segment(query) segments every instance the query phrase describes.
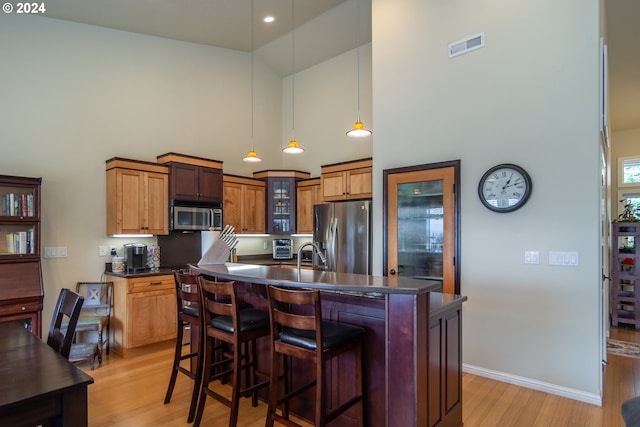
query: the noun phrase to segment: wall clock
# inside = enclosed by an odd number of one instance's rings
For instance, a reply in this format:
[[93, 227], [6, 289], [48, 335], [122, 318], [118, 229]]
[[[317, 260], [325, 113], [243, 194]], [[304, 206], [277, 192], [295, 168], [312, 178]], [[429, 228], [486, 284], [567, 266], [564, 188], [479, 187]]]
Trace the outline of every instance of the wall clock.
[[487, 208], [495, 212], [511, 212], [521, 207], [527, 202], [532, 190], [532, 182], [528, 173], [522, 168], [513, 164], [499, 164], [486, 171], [480, 180], [478, 187], [478, 194], [481, 201]]

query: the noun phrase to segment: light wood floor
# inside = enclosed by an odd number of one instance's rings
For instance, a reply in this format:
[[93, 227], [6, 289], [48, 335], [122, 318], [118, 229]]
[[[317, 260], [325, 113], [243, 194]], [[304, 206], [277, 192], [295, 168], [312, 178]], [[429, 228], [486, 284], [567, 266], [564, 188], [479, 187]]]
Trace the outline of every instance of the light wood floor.
[[[625, 427], [620, 412], [620, 405], [625, 400], [640, 394], [640, 359], [609, 355], [609, 362], [605, 369], [605, 403], [601, 407], [469, 374], [463, 374], [463, 421], [465, 427], [567, 427], [571, 426], [590, 427]], [[165, 342], [135, 350], [124, 359], [114, 355], [105, 356], [102, 366], [90, 371], [87, 364], [78, 365], [96, 380], [89, 388], [89, 427], [100, 427], [187, 426], [186, 415], [188, 411], [192, 382], [183, 375], [179, 375], [171, 404], [163, 405], [173, 354], [173, 343]], [[256, 408], [252, 408], [249, 399], [242, 399], [238, 426], [246, 427], [263, 427], [266, 406], [263, 402]], [[229, 409], [209, 397], [202, 421], [202, 426], [227, 426]], [[611, 329], [611, 338], [640, 343], [640, 333], [621, 329]], [[220, 386], [221, 390], [228, 391], [228, 386]]]

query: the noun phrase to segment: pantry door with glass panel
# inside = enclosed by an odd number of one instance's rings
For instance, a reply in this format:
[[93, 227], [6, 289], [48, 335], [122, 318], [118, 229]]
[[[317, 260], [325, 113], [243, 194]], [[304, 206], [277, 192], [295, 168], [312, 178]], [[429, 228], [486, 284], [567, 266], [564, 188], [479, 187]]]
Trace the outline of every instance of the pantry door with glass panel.
[[442, 291], [446, 293], [459, 293], [459, 197], [456, 191], [459, 179], [459, 161], [387, 170], [384, 170], [386, 238], [385, 274], [391, 276], [396, 275], [416, 278], [442, 281]]

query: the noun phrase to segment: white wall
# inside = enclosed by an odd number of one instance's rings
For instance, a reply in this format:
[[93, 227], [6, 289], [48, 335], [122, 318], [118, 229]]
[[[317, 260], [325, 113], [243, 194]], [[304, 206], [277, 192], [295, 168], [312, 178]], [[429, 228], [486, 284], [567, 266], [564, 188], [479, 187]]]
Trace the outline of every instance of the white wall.
[[[297, 130], [307, 153], [297, 157], [284, 154], [280, 150], [290, 135], [290, 125], [283, 131], [283, 107], [290, 114], [290, 86], [254, 57], [254, 146], [264, 162], [252, 165], [241, 161], [250, 147], [251, 114], [250, 77], [250, 57], [247, 53], [153, 37], [41, 17], [0, 14], [0, 174], [43, 177], [42, 223], [42, 246], [67, 246], [69, 257], [62, 259], [43, 259], [43, 279], [45, 290], [43, 322], [46, 331], [59, 290], [63, 287], [73, 287], [78, 280], [99, 280], [108, 258], [98, 256], [99, 245], [120, 245], [130, 242], [105, 237], [105, 161], [115, 156], [154, 162], [156, 156], [168, 152], [176, 152], [224, 161], [224, 172], [249, 177], [254, 171], [278, 168], [293, 168], [319, 175], [321, 164], [371, 156], [371, 140], [353, 143], [344, 134], [357, 118], [356, 49], [313, 69], [301, 71], [296, 75]], [[362, 49], [363, 77], [363, 120], [371, 117], [370, 45]], [[271, 238], [241, 238], [238, 254], [271, 253], [271, 247], [263, 250], [263, 242]], [[134, 239], [147, 244], [156, 243], [153, 239]]]
[[[306, 149], [304, 153], [284, 157], [283, 167], [311, 172], [312, 177], [320, 176], [320, 166], [351, 160], [372, 157], [372, 137], [357, 139], [347, 137], [346, 132], [352, 128], [356, 120], [358, 111], [357, 84], [357, 50], [352, 50], [311, 68], [296, 73], [294, 79], [295, 136], [298, 143]], [[369, 129], [374, 127], [371, 110], [371, 43], [360, 48], [360, 106], [360, 115], [363, 122]], [[282, 80], [282, 140], [279, 147], [283, 148], [290, 141], [292, 125], [291, 98], [292, 85], [290, 76]]]
[[[250, 58], [246, 53], [163, 39], [40, 17], [0, 14], [0, 52], [2, 59], [0, 70], [0, 174], [43, 177], [42, 222], [42, 246], [67, 246], [69, 257], [62, 259], [43, 259], [43, 279], [45, 290], [43, 321], [45, 332], [48, 327], [59, 289], [74, 286], [77, 280], [99, 280], [107, 258], [98, 256], [98, 245], [122, 245], [130, 240], [110, 239], [105, 236], [105, 161], [115, 156], [154, 162], [156, 156], [171, 151], [224, 161], [224, 172], [250, 176], [255, 167], [241, 161], [250, 146]], [[261, 168], [280, 166], [282, 153], [265, 148], [280, 142], [281, 79], [256, 60], [255, 85], [255, 145], [264, 159]], [[156, 239], [134, 239], [150, 244]]]
[[[599, 402], [601, 378], [599, 350], [598, 163], [598, 53], [599, 25], [598, 2], [582, 0], [521, 2], [497, 1], [373, 0], [373, 113], [376, 122], [374, 144], [374, 227], [381, 228], [382, 171], [388, 168], [461, 159], [461, 292], [469, 297], [464, 306], [463, 359], [467, 369], [590, 401]], [[493, 165], [509, 162], [519, 164], [533, 176], [533, 193], [525, 207], [504, 215], [486, 210], [477, 197], [478, 178]], [[487, 47], [449, 60], [446, 49], [450, 43], [484, 32]], [[579, 251], [579, 267], [548, 266], [548, 251]], [[381, 273], [382, 244], [380, 234], [374, 235], [374, 272]], [[524, 250], [540, 251], [540, 265], [524, 265]]]

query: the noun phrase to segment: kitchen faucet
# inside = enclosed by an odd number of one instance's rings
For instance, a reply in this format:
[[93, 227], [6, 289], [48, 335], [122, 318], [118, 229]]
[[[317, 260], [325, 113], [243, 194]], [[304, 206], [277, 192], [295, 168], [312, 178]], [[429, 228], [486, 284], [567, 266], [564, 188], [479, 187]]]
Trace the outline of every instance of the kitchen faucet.
[[299, 274], [301, 266], [302, 250], [307, 246], [312, 246], [316, 251], [322, 262], [322, 263], [326, 263], [326, 258], [322, 251], [316, 242], [304, 242], [300, 247], [298, 251], [297, 258], [297, 269]]

